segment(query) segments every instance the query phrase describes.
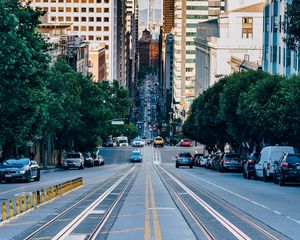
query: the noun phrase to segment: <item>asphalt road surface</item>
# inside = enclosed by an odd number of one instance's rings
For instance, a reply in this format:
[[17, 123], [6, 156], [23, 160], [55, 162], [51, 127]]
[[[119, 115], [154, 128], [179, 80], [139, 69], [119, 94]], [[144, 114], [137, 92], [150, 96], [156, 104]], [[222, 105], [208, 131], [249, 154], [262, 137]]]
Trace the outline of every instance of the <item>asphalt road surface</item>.
[[175, 168], [175, 157], [180, 151], [201, 152], [202, 148], [180, 148], [167, 146], [158, 149], [151, 146], [140, 148], [143, 155], [143, 162], [136, 164], [129, 163], [129, 156], [133, 148], [103, 148], [101, 152], [105, 160], [105, 165], [100, 167], [86, 168], [82, 170], [64, 170], [41, 174], [41, 182], [0, 184], [0, 197], [3, 201], [25, 192], [29, 192], [77, 177], [83, 177], [84, 186], [25, 214], [7, 223], [0, 225], [0, 239], [137, 239], [246, 239], [299, 239], [300, 233], [300, 190], [299, 185], [293, 184], [281, 187], [273, 183], [244, 179], [240, 173], [221, 173], [203, 168], [195, 167], [191, 169], [187, 167]]

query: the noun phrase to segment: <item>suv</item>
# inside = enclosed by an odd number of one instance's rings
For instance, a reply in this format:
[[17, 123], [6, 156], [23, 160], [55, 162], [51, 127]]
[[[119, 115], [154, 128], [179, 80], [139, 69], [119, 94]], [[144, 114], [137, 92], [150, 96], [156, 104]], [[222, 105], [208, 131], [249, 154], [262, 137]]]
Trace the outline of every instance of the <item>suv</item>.
[[284, 154], [280, 159], [279, 161], [275, 161], [274, 182], [276, 184], [280, 183], [278, 184], [281, 186], [285, 185], [285, 182], [300, 182], [300, 154], [295, 154], [287, 153], [289, 154]]
[[154, 147], [163, 147], [164, 146], [164, 142], [163, 138], [158, 136], [158, 137], [155, 138], [153, 143]]
[[217, 168], [219, 172], [231, 171], [235, 171], [242, 172], [242, 163], [243, 161], [240, 155], [236, 154], [225, 153], [220, 157]]
[[194, 159], [191, 154], [190, 152], [181, 152], [176, 158], [176, 168], [178, 168], [180, 166], [190, 166], [188, 167], [193, 168], [193, 163]]
[[79, 153], [69, 153], [65, 156], [63, 164], [64, 169], [74, 168], [83, 169], [84, 169], [84, 158], [82, 154], [83, 153], [77, 152]]

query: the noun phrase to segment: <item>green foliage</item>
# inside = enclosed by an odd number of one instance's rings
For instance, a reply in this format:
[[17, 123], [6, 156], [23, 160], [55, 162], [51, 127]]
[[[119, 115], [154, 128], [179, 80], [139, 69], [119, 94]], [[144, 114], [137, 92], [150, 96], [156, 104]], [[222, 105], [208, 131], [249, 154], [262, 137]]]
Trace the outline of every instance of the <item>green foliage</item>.
[[254, 145], [258, 145], [262, 143], [277, 144], [288, 144], [299, 146], [300, 144], [299, 136], [300, 132], [300, 76], [295, 76], [288, 78], [276, 75], [271, 75], [258, 71], [247, 71], [249, 72], [235, 73], [224, 78], [198, 96], [192, 105], [190, 114], [183, 127], [184, 134], [197, 141], [208, 146], [209, 150], [223, 149], [224, 143], [228, 142], [232, 145], [237, 147], [246, 141], [250, 146], [250, 151]]
[[49, 58], [45, 53], [47, 49], [47, 45], [40, 34], [37, 33], [36, 28], [39, 22], [38, 19], [43, 13], [35, 11], [28, 6], [21, 6], [18, 0], [4, 0], [0, 2], [0, 13], [1, 17], [0, 26], [1, 31], [0, 38], [0, 99], [1, 123], [0, 138], [3, 145], [22, 144], [26, 140], [32, 139], [40, 134], [47, 117], [47, 106], [46, 102], [47, 96], [46, 81], [45, 83], [46, 73], [48, 68]]
[[289, 47], [293, 50], [297, 49], [299, 48], [300, 34], [300, 0], [293, 0], [291, 3], [287, 4], [285, 15], [284, 27], [287, 33], [285, 39], [284, 39]]

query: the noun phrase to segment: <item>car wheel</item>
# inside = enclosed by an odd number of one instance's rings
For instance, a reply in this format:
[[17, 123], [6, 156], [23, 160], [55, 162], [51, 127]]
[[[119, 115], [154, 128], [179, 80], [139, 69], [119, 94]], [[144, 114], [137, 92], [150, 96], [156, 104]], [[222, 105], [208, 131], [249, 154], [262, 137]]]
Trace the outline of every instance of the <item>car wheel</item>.
[[279, 180], [279, 185], [282, 186], [286, 185], [285, 184], [285, 181], [282, 179]]
[[179, 167], [176, 163], [176, 168], [180, 168]]
[[78, 168], [80, 169], [84, 169], [84, 165], [83, 164]]
[[193, 165], [190, 165], [189, 168], [193, 168]]

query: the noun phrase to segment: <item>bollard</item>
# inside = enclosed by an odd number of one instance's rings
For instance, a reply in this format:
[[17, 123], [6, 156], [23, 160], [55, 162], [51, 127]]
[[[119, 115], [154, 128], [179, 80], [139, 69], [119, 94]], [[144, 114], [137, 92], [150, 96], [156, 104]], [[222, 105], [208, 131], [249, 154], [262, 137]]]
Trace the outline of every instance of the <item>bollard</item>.
[[46, 202], [49, 201], [49, 188], [47, 188], [46, 193]]
[[41, 203], [44, 203], [45, 202], [44, 189], [41, 189]]
[[6, 208], [6, 204], [4, 201], [2, 204], [2, 221], [5, 221], [7, 218], [7, 213], [6, 210], [7, 212]]
[[11, 199], [9, 202], [9, 214], [10, 218], [13, 218], [14, 214], [14, 209], [13, 202]]
[[34, 209], [37, 205], [37, 203], [36, 192], [32, 192], [32, 202]]
[[40, 205], [41, 204], [41, 200], [40, 191], [35, 192], [37, 193], [37, 205]]
[[20, 206], [20, 198], [18, 197], [16, 197], [16, 214], [19, 215], [21, 211]]
[[24, 196], [21, 196], [21, 206], [22, 212], [25, 212], [26, 210], [25, 200]]
[[30, 196], [31, 195], [27, 194], [26, 195], [27, 209], [30, 209], [31, 207], [31, 203]]
[[53, 189], [51, 186], [49, 189], [49, 200], [53, 199]]

